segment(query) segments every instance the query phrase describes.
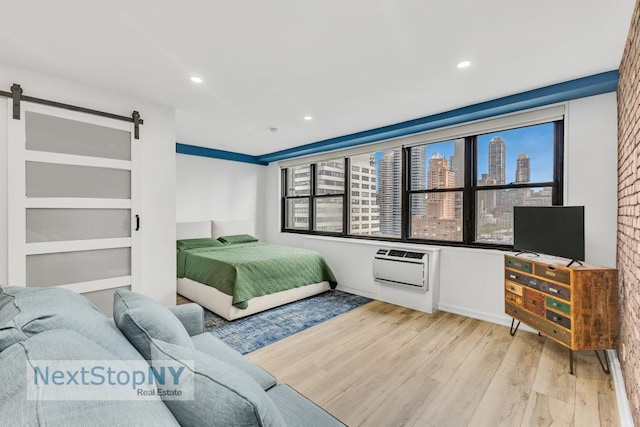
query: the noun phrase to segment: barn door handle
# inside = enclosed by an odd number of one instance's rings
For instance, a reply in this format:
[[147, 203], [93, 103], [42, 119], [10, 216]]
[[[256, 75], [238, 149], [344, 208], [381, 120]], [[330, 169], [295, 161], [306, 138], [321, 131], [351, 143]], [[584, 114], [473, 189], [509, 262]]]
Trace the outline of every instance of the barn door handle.
[[139, 215], [135, 215], [136, 221], [136, 226], [135, 231], [138, 231], [140, 228], [140, 217]]

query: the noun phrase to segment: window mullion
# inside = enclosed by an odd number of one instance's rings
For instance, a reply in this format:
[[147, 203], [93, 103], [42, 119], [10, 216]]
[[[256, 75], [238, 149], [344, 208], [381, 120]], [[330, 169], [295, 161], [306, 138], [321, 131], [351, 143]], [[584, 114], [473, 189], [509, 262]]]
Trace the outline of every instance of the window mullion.
[[317, 190], [316, 186], [317, 182], [316, 177], [317, 165], [313, 162], [310, 166], [310, 184], [309, 207], [309, 220], [308, 231], [315, 231], [315, 195], [317, 194]]
[[464, 180], [463, 203], [463, 243], [470, 244], [474, 241], [476, 216], [475, 201], [475, 194], [477, 159], [477, 137], [467, 137], [465, 140], [465, 148], [464, 161], [465, 165]]
[[554, 152], [553, 179], [554, 183], [552, 193], [552, 205], [564, 205], [563, 186], [564, 160], [564, 121], [562, 120], [554, 122]]
[[348, 157], [344, 157], [344, 183], [343, 206], [343, 231], [342, 233], [345, 237], [348, 233], [349, 228], [350, 212], [350, 175], [350, 161]]
[[408, 238], [410, 226], [409, 198], [409, 194], [408, 193], [410, 189], [409, 181], [411, 172], [411, 148], [402, 147], [401, 154], [401, 240], [405, 241]]
[[284, 167], [281, 171], [281, 196], [282, 194], [281, 201], [281, 231], [284, 231], [286, 228], [286, 220], [288, 213], [286, 210], [286, 202], [288, 193], [287, 192], [287, 177], [288, 169]]

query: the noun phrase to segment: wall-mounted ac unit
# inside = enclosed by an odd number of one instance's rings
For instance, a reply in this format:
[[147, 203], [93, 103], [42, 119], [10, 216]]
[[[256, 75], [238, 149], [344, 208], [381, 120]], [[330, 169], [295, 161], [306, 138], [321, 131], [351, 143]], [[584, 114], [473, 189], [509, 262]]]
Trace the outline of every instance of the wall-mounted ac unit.
[[413, 286], [429, 290], [428, 276], [429, 256], [427, 253], [392, 249], [379, 249], [376, 254], [373, 260], [373, 274], [375, 281], [383, 283], [397, 284]]

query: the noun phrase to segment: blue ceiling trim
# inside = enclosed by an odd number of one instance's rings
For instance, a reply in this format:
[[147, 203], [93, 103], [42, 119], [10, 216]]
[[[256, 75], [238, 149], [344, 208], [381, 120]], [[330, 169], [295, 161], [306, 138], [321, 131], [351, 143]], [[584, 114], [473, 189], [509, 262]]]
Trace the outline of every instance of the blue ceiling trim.
[[257, 156], [256, 160], [266, 163], [369, 143], [412, 134], [434, 129], [482, 119], [565, 101], [612, 92], [616, 91], [619, 78], [618, 69], [524, 92], [413, 120], [308, 144], [263, 155]]
[[241, 162], [265, 166], [269, 163], [259, 159], [255, 156], [239, 153], [191, 145], [176, 143], [176, 152], [182, 154], [220, 159], [225, 160]]

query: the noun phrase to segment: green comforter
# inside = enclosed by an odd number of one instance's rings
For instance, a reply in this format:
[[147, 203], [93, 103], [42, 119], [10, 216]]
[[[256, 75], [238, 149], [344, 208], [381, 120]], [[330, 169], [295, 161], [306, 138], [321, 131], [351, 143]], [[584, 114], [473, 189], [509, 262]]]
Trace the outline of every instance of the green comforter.
[[259, 242], [252, 242], [216, 247], [199, 248], [177, 251], [177, 275], [181, 278], [185, 277], [214, 287], [224, 293], [233, 296], [232, 304], [239, 309], [245, 309], [252, 298], [323, 281], [329, 281], [333, 289], [336, 285], [336, 279], [323, 257], [317, 252], [297, 248], [266, 244]]

